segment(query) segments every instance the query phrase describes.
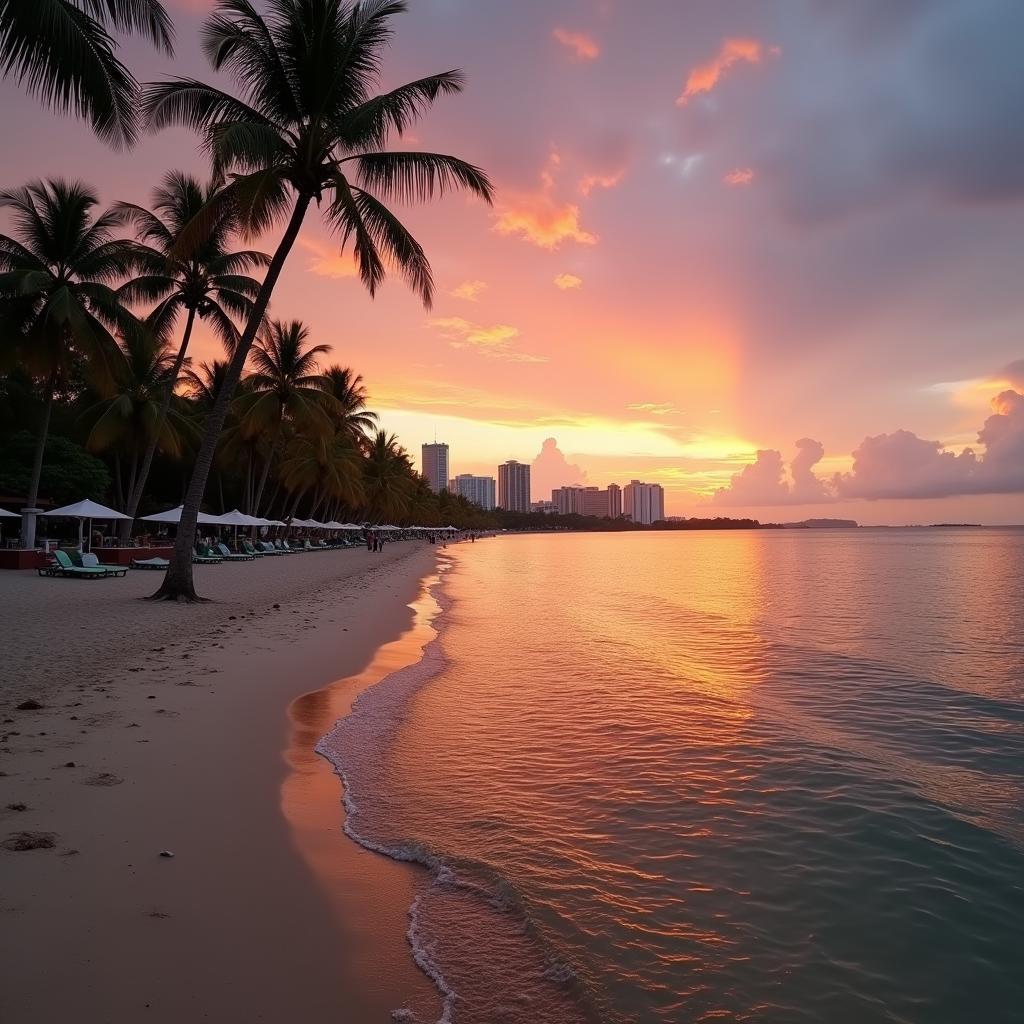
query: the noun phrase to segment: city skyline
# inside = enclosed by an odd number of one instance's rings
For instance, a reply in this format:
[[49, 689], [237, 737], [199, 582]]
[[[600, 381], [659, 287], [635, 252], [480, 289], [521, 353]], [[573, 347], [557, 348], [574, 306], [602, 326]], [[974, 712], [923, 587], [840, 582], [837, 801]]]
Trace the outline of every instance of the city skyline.
[[[486, 474], [513, 452], [528, 462], [550, 437], [593, 486], [637, 477], [662, 483], [669, 514], [755, 516], [765, 520], [833, 515], [867, 523], [1024, 521], [1024, 296], [1016, 282], [1024, 209], [1024, 165], [1011, 124], [1024, 99], [1011, 41], [1024, 24], [1024, 7], [1000, 0], [896, 5], [815, 5], [799, 16], [788, 4], [648, 3], [639, 11], [620, 3], [437, 3], [414, 5], [387, 61], [389, 82], [461, 62], [471, 88], [438, 106], [424, 134], [402, 144], [460, 152], [489, 171], [497, 187], [496, 207], [457, 197], [410, 213], [408, 222], [432, 261], [438, 294], [429, 313], [394, 280], [373, 301], [363, 293], [352, 264], [315, 218], [304, 228], [274, 296], [273, 316], [303, 316], [315, 338], [362, 375], [382, 424], [409, 449], [436, 430], [461, 452], [460, 473]], [[6, 80], [0, 98], [20, 143], [5, 155], [5, 186], [72, 173], [99, 186], [102, 201], [147, 202], [150, 184], [169, 166], [205, 175], [206, 158], [183, 128], [143, 137], [125, 161], [74, 119], [58, 117]], [[174, 64], [138, 39], [125, 39], [123, 58], [149, 78], [207, 73], [197, 34], [207, 0], [171, 0], [180, 40]], [[220, 356], [220, 342], [200, 323], [190, 352], [197, 362]], [[537, 69], [519, 102], [507, 104], [508, 75], [523, 65]], [[861, 83], [865, 63], [873, 67], [873, 89], [887, 97], [887, 118], [876, 118]], [[971, 75], [973, 46], [984, 46], [986, 74]]]

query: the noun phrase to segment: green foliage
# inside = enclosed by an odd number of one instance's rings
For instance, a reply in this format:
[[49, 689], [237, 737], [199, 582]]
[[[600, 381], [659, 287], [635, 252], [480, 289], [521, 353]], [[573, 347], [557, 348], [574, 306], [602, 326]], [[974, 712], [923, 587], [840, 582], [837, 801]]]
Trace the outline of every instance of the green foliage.
[[[41, 500], [49, 501], [58, 506], [85, 498], [103, 502], [110, 483], [110, 475], [103, 461], [87, 452], [79, 445], [64, 437], [53, 435], [47, 441], [44, 463], [39, 492]], [[36, 439], [26, 430], [9, 437], [0, 450], [0, 493], [20, 497], [28, 492]]]

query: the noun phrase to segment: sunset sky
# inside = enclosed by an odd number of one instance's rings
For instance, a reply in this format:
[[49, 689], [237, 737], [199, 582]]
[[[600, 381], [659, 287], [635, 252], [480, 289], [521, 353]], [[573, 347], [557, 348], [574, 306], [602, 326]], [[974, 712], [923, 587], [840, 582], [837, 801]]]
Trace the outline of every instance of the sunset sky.
[[[550, 437], [567, 459], [559, 483], [662, 482], [669, 515], [754, 515], [768, 521], [842, 515], [868, 524], [945, 521], [1024, 522], [1024, 66], [1019, 55], [1024, 3], [1008, 0], [415, 0], [401, 19], [383, 86], [458, 66], [469, 76], [463, 95], [443, 100], [402, 146], [457, 154], [487, 169], [498, 187], [496, 207], [459, 197], [402, 212], [431, 257], [437, 284], [435, 307], [427, 313], [397, 279], [371, 302], [318, 218], [311, 217], [274, 296], [273, 315], [307, 320], [316, 340], [363, 374], [382, 421], [413, 453], [434, 436], [451, 444], [451, 472], [493, 473], [505, 458], [532, 461]], [[98, 186], [104, 199], [144, 202], [163, 170], [176, 167], [204, 174], [205, 161], [184, 130], [148, 137], [131, 153], [111, 152], [79, 124], [59, 117], [2, 83], [3, 186], [45, 176], [79, 177]], [[126, 60], [143, 81], [172, 73], [212, 78], [197, 45], [206, 0], [169, 0], [178, 27], [177, 60], [172, 63], [136, 41], [125, 47]], [[217, 343], [204, 337], [194, 355], [219, 355]]]

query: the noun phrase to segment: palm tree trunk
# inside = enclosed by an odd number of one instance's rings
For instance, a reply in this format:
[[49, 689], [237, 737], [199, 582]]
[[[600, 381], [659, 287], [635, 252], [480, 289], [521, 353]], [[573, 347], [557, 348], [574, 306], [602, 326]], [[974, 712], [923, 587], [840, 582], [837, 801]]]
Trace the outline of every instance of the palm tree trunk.
[[[56, 388], [57, 372], [55, 369], [48, 378], [43, 419], [39, 429], [28, 493], [26, 508], [35, 509], [38, 501], [44, 455], [54, 401], [54, 395]], [[34, 547], [36, 518], [34, 513], [29, 516], [23, 517], [20, 543], [23, 548]]]
[[198, 515], [221, 433], [228, 414], [230, 404], [240, 379], [254, 339], [266, 312], [272, 293], [298, 235], [312, 196], [299, 194], [286, 230], [272, 259], [251, 311], [248, 322], [230, 361], [224, 381], [204, 426], [204, 433], [184, 502], [173, 553], [163, 583], [152, 598], [185, 601], [199, 600], [194, 587], [192, 556]]
[[263, 467], [253, 504], [253, 508], [252, 515], [258, 516], [264, 490], [275, 455], [279, 444], [282, 426], [279, 421], [273, 436], [268, 454]]
[[166, 390], [162, 398], [153, 436], [149, 441], [136, 482], [130, 490], [127, 505], [123, 510], [131, 519], [119, 521], [118, 528], [119, 543], [126, 545], [130, 537], [134, 519], [145, 488], [159, 441], [161, 430], [168, 414], [176, 386], [186, 355], [195, 319], [195, 309], [190, 307], [184, 332]]

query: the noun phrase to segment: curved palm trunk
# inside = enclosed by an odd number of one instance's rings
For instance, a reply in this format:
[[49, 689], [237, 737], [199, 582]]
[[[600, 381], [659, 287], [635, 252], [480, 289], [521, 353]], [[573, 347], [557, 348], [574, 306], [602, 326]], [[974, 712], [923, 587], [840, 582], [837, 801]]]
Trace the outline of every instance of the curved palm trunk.
[[[39, 431], [34, 457], [26, 508], [35, 510], [38, 499], [45, 448], [47, 442], [56, 386], [56, 372], [50, 374], [47, 384], [46, 399], [43, 418]], [[35, 542], [36, 522], [35, 513], [22, 517], [22, 527], [20, 541], [22, 548], [34, 547]]]
[[163, 583], [151, 599], [199, 600], [194, 587], [192, 557], [198, 515], [216, 450], [227, 414], [254, 339], [265, 314], [272, 293], [288, 256], [296, 240], [312, 197], [299, 194], [286, 230], [269, 266], [244, 331], [230, 361], [224, 381], [205, 424], [203, 437], [186, 494], [174, 550]]
[[190, 309], [181, 343], [173, 366], [168, 385], [162, 398], [153, 436], [148, 445], [134, 484], [129, 493], [124, 511], [130, 518], [119, 522], [118, 527], [119, 544], [126, 545], [130, 538], [135, 516], [145, 488], [159, 441], [160, 432], [167, 417], [174, 392], [187, 351], [195, 319], [195, 309]]
[[267, 458], [263, 467], [253, 503], [253, 510], [251, 514], [258, 516], [263, 495], [269, 474], [270, 469], [279, 445], [282, 425], [279, 422], [273, 436]]

